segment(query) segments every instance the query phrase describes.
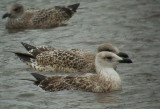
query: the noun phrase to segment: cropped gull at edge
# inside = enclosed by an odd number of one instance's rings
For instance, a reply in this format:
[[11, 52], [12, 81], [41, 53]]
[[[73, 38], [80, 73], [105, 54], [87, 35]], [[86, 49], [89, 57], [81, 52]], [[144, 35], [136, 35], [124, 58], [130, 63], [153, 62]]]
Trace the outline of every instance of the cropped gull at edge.
[[25, 9], [23, 5], [19, 3], [13, 3], [15, 4], [11, 4], [8, 8], [7, 13], [2, 16], [3, 20], [5, 18], [7, 18], [6, 27], [8, 29], [18, 29], [35, 28], [52, 28], [60, 25], [65, 23], [67, 21], [73, 16], [80, 4], [81, 3], [72, 4], [74, 5], [64, 6], [56, 6], [52, 8], [44, 9], [37, 9], [35, 8]]

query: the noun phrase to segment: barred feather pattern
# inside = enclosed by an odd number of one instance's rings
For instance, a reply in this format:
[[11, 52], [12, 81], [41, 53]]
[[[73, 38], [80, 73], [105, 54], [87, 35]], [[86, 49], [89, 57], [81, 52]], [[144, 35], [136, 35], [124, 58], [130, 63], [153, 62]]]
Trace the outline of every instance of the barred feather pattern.
[[[43, 90], [52, 92], [56, 91], [65, 90], [81, 90], [91, 92], [101, 93], [106, 92], [117, 90], [120, 90], [122, 86], [121, 83], [121, 79], [120, 81], [119, 75], [113, 75], [104, 74], [96, 73], [98, 74], [86, 73], [88, 74], [78, 75], [71, 75], [67, 76], [59, 75], [55, 76], [47, 77], [38, 84], [38, 86], [42, 88]], [[105, 75], [106, 75], [108, 76], [106, 77]], [[107, 73], [106, 71], [105, 73]]]
[[58, 76], [46, 77], [38, 86], [47, 91], [53, 92], [54, 91], [67, 90], [82, 90], [90, 92], [105, 92], [105, 91], [101, 86], [101, 84], [96, 80], [99, 80], [96, 74], [83, 74], [85, 75], [80, 75], [64, 76]]

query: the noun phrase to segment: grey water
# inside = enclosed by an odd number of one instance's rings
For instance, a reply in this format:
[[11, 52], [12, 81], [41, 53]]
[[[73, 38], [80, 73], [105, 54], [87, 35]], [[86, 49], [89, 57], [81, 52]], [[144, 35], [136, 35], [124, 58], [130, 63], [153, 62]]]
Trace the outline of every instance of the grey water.
[[[77, 109], [146, 109], [160, 109], [160, 36], [160, 0], [9, 0], [0, 0], [0, 17], [6, 12], [6, 6], [14, 2], [19, 2], [25, 5], [26, 8], [32, 7], [39, 8], [49, 8], [58, 5], [68, 5], [74, 3], [80, 2], [81, 4], [76, 14], [66, 23], [68, 25], [50, 29], [32, 29], [20, 31], [9, 31], [5, 29], [5, 20], [0, 19], [0, 109], [68, 109], [72, 108]], [[118, 65], [117, 71], [120, 75], [123, 82], [122, 90], [105, 93], [96, 93], [73, 90], [66, 90], [54, 92], [46, 92], [34, 85], [29, 81], [19, 80], [25, 78], [33, 79], [33, 77], [29, 74], [37, 71], [30, 68], [16, 57], [14, 54], [6, 51], [18, 51], [25, 52], [25, 50], [20, 43], [21, 41], [34, 45], [48, 45], [53, 46], [59, 49], [64, 49], [77, 48], [89, 50], [96, 53], [96, 48], [99, 44], [106, 43], [111, 43], [118, 47], [122, 51], [128, 53], [134, 64], [128, 64]], [[49, 75], [54, 75], [52, 74], [42, 72], [42, 74]]]

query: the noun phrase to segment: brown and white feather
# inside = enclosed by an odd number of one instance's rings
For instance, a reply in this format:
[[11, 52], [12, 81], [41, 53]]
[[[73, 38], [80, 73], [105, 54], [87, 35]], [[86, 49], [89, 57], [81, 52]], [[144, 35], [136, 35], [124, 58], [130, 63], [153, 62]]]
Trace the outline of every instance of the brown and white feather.
[[31, 59], [31, 61], [30, 62], [26, 62], [28, 65], [35, 69], [39, 71], [43, 71], [56, 72], [66, 72], [70, 73], [75, 72], [89, 72], [89, 71], [94, 68], [92, 68], [92, 64], [88, 63], [87, 62], [84, 58], [74, 53], [67, 50], [56, 50], [48, 51], [44, 51], [40, 53], [39, 50], [37, 53], [37, 49], [33, 50], [32, 51], [32, 55], [36, 56], [35, 57], [35, 59]]
[[[23, 5], [18, 3], [14, 3], [16, 4], [12, 4], [8, 9], [8, 13], [11, 15], [14, 14], [14, 16], [8, 18], [6, 24], [6, 28], [11, 29], [18, 29], [35, 28], [50, 28], [58, 26], [66, 22], [67, 21], [74, 15], [75, 11], [73, 11], [71, 7], [67, 6], [56, 6], [52, 8], [46, 9], [37, 9], [33, 8], [27, 9], [25, 10]], [[13, 11], [17, 7], [19, 6], [22, 11], [20, 14]], [[76, 10], [79, 6], [79, 3], [75, 4], [72, 5], [76, 7]]]

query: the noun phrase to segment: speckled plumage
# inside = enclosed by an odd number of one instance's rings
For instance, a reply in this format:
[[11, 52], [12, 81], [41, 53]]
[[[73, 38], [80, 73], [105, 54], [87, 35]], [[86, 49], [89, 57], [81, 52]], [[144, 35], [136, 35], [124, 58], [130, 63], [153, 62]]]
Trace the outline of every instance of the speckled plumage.
[[67, 6], [55, 6], [54, 8], [44, 9], [36, 9], [32, 8], [28, 9], [25, 10], [23, 5], [18, 3], [15, 3], [8, 7], [8, 12], [2, 17], [4, 18], [8, 17], [6, 24], [6, 28], [11, 29], [18, 29], [35, 28], [50, 28], [58, 26], [64, 23], [70, 19], [76, 11], [80, 4], [79, 3]]
[[69, 72], [67, 73], [76, 72], [87, 72], [91, 70], [92, 68], [92, 64], [86, 62], [82, 57], [71, 52], [67, 50], [54, 50], [50, 51], [45, 51], [41, 52], [39, 51], [33, 54], [29, 54], [28, 52], [26, 56], [25, 53], [15, 53], [18, 57], [28, 65], [37, 70], [37, 71], [41, 71], [58, 72]]
[[[36, 47], [23, 42], [22, 43], [22, 44], [26, 49], [30, 55], [26, 55], [25, 53], [16, 53], [19, 58], [30, 66], [38, 71], [58, 72], [69, 72], [67, 73], [76, 72], [95, 72], [95, 54], [89, 51], [85, 50], [78, 49], [62, 50], [57, 50], [53, 47], [49, 46], [38, 46]], [[105, 50], [107, 50], [106, 48], [110, 49], [110, 51], [114, 52], [114, 47], [109, 44], [104, 44], [103, 44], [98, 47], [98, 52], [100, 52], [104, 50], [102, 48], [101, 51], [99, 49], [99, 47], [103, 46], [103, 48], [105, 48]], [[69, 66], [70, 65], [64, 66], [67, 64], [75, 64], [79, 67], [74, 68]], [[71, 62], [74, 60], [74, 63]], [[113, 67], [116, 68], [116, 65]], [[104, 47], [104, 46], [105, 45], [107, 46]], [[84, 66], [82, 67], [79, 66]], [[116, 50], [118, 50], [117, 48]], [[67, 59], [69, 60], [66, 60]]]
[[37, 85], [43, 89], [44, 90], [53, 92], [54, 91], [58, 91], [66, 89], [67, 90], [82, 90], [92, 92], [105, 92], [109, 91], [120, 90], [122, 85], [121, 84], [121, 80], [118, 74], [113, 68], [114, 64], [121, 63], [131, 63], [133, 62], [129, 59], [123, 59], [115, 54], [110, 52], [108, 52], [104, 51], [106, 52], [101, 52], [96, 55], [95, 64], [96, 62], [96, 70], [97, 74], [93, 74], [89, 73], [81, 75], [72, 75], [66, 76], [62, 75], [54, 76], [49, 77], [41, 75], [36, 73], [32, 73], [32, 75], [37, 79], [35, 80], [31, 80]]

